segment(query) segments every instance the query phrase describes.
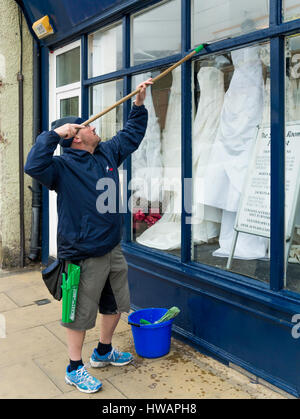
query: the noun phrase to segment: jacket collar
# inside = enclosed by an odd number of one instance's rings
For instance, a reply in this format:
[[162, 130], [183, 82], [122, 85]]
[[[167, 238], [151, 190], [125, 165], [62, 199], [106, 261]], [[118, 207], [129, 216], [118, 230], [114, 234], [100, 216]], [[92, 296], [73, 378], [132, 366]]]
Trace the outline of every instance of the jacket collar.
[[[85, 150], [76, 149], [69, 147], [65, 147], [67, 148], [63, 148], [63, 153], [72, 156], [82, 157], [91, 153]], [[99, 145], [97, 145], [93, 154], [100, 152], [101, 152]]]

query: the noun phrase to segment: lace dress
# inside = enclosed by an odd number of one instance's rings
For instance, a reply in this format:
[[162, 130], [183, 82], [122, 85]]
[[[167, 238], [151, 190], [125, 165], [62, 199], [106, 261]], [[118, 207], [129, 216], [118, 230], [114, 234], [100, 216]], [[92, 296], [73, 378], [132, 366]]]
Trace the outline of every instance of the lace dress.
[[[259, 47], [251, 47], [231, 52], [234, 66], [234, 71], [229, 88], [225, 95], [223, 108], [221, 114], [221, 119], [217, 136], [211, 155], [211, 159], [205, 177], [205, 188], [204, 203], [222, 209], [222, 220], [219, 240], [220, 248], [213, 253], [214, 256], [229, 257], [233, 237], [235, 220], [247, 170], [257, 133], [257, 126], [262, 122], [264, 107], [264, 87], [262, 73], [262, 65], [259, 56]], [[235, 250], [234, 257], [245, 259], [254, 259], [266, 257], [268, 246], [268, 239], [244, 233], [239, 233]], [[265, 100], [265, 108], [270, 107]]]
[[[150, 88], [147, 88], [146, 97], [144, 104], [148, 111], [148, 120], [147, 129], [143, 140], [139, 147], [132, 155], [132, 175], [131, 188], [134, 192], [134, 198], [141, 198], [142, 200], [154, 202], [159, 200], [159, 192], [163, 171], [161, 151], [161, 134], [157, 116], [156, 116]], [[151, 77], [150, 73], [146, 74], [136, 76], [136, 85]]]

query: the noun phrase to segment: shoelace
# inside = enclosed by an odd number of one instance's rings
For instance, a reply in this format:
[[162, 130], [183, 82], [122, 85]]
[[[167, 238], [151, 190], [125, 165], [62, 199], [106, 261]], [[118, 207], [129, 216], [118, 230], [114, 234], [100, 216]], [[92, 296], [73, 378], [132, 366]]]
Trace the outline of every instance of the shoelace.
[[112, 348], [112, 350], [109, 356], [108, 355], [108, 359], [111, 359], [116, 360], [121, 356], [121, 352], [117, 349], [116, 348]]
[[77, 370], [77, 376], [79, 380], [79, 384], [83, 383], [84, 382], [92, 383], [94, 382], [94, 378], [89, 374], [84, 365], [83, 367]]

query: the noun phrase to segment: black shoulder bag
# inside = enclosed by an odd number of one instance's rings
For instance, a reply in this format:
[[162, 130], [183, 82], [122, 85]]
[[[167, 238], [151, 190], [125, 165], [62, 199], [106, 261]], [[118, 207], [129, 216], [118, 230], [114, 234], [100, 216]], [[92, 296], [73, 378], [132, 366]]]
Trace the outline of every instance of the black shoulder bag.
[[60, 301], [62, 297], [62, 287], [61, 289], [62, 281], [62, 273], [65, 272], [65, 262], [64, 260], [56, 259], [53, 263], [46, 267], [42, 272], [42, 277], [44, 282], [52, 296], [57, 300]]

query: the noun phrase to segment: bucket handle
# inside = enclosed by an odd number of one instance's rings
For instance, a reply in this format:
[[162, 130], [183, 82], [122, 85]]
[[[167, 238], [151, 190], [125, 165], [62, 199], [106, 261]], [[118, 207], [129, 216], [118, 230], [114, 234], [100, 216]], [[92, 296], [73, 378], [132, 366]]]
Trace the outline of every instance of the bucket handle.
[[128, 324], [133, 326], [140, 327], [142, 326], [139, 324], [128, 321]]

